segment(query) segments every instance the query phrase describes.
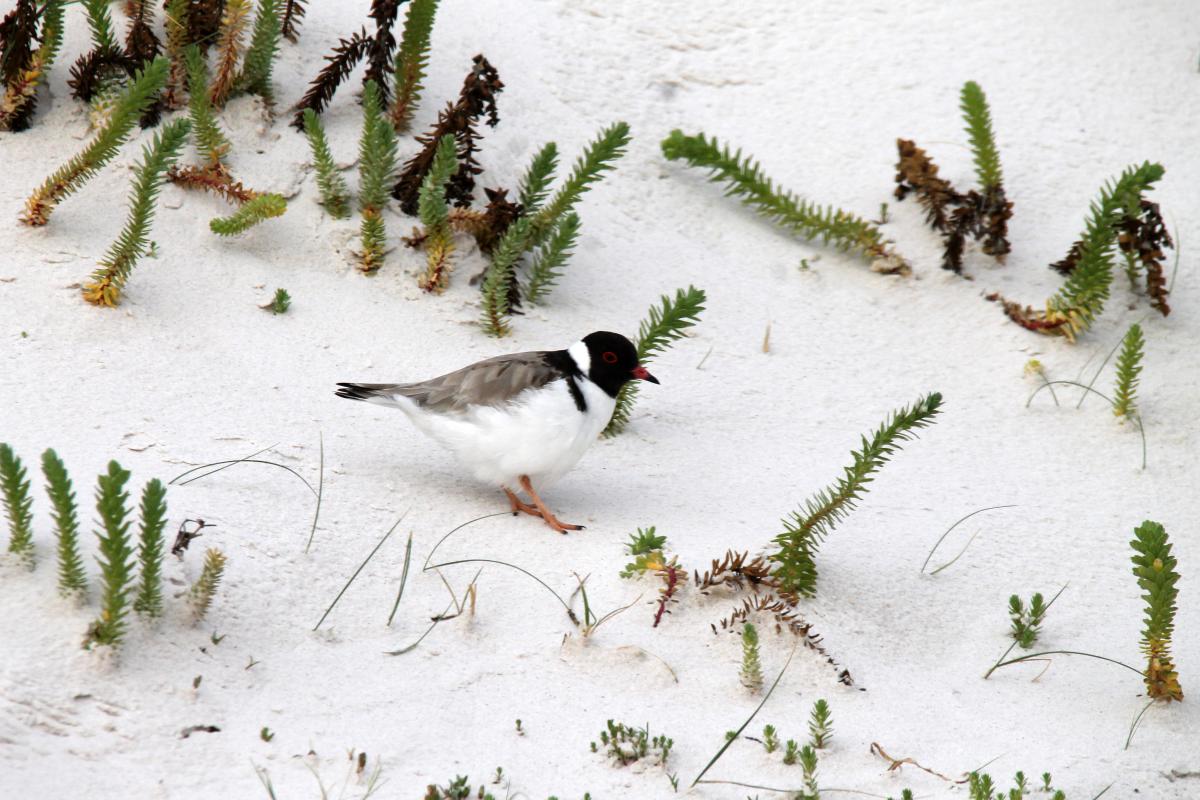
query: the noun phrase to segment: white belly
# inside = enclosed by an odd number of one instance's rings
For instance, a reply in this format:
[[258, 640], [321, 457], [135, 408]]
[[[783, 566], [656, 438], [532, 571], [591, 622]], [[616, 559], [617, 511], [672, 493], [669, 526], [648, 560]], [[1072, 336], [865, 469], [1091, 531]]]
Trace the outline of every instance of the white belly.
[[564, 379], [522, 393], [504, 407], [477, 407], [463, 413], [441, 414], [427, 412], [406, 398], [396, 398], [398, 405], [422, 431], [452, 451], [477, 479], [495, 485], [519, 488], [518, 478], [526, 474], [538, 490], [556, 481], [572, 468], [599, 436], [610, 419], [616, 401], [585, 378], [578, 382], [587, 404], [587, 412], [579, 411]]

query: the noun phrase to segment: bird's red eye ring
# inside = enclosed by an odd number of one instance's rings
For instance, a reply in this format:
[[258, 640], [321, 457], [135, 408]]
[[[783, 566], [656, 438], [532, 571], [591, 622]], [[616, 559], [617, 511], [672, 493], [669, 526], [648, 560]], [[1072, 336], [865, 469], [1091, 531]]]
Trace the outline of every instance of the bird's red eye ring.
[[618, 357], [613, 351], [607, 351], [602, 354], [602, 358], [605, 363], [610, 364], [616, 364], [618, 361]]

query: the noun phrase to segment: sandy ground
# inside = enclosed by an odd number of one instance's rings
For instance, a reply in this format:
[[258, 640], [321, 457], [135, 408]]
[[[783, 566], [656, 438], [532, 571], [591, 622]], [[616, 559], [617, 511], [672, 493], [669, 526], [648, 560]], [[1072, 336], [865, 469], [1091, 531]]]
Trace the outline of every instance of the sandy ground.
[[[0, 433], [35, 468], [40, 450], [53, 445], [71, 467], [81, 499], [110, 457], [133, 469], [135, 484], [267, 447], [315, 484], [321, 434], [326, 468], [321, 522], [305, 555], [314, 498], [293, 477], [266, 467], [241, 466], [170, 492], [171, 530], [186, 516], [217, 523], [180, 562], [168, 560], [173, 593], [199, 572], [203, 543], [228, 553], [227, 579], [205, 624], [190, 627], [178, 601], [157, 625], [136, 624], [118, 660], [78, 647], [92, 613], [57, 600], [47, 502], [36, 498], [38, 570], [0, 563], [0, 797], [266, 798], [255, 769], [266, 770], [279, 798], [357, 797], [368, 789], [350, 759], [362, 751], [383, 768], [377, 797], [413, 798], [460, 773], [484, 782], [503, 766], [497, 797], [654, 798], [685, 794], [709, 799], [780, 795], [722, 784], [685, 788], [760, 700], [738, 685], [739, 641], [710, 631], [732, 602], [688, 595], [658, 629], [651, 628], [655, 583], [618, 579], [627, 533], [655, 524], [687, 566], [702, 566], [728, 548], [763, 549], [787, 512], [838, 474], [852, 446], [890, 410], [936, 389], [947, 399], [940, 422], [898, 456], [820, 553], [820, 594], [802, 609], [856, 683], [846, 688], [815, 654], [802, 648], [757, 721], [801, 740], [813, 699], [830, 700], [836, 736], [820, 767], [821, 786], [882, 796], [966, 797], [966, 790], [908, 766], [890, 773], [870, 743], [954, 777], [986, 763], [997, 778], [1048, 771], [1072, 798], [1200, 797], [1200, 713], [1191, 697], [1200, 663], [1195, 412], [1200, 395], [1197, 248], [1200, 9], [1178, 2], [755, 3], [550, 1], [476, 4], [446, 0], [436, 25], [430, 76], [418, 128], [456, 91], [474, 53], [484, 52], [502, 73], [501, 124], [483, 141], [484, 184], [512, 186], [542, 141], [554, 138], [569, 161], [604, 124], [628, 120], [635, 140], [619, 169], [583, 201], [584, 239], [550, 305], [517, 321], [510, 340], [491, 341], [475, 326], [477, 253], [465, 254], [445, 296], [423, 296], [414, 286], [420, 257], [398, 243], [413, 221], [389, 213], [389, 263], [373, 280], [352, 269], [357, 220], [333, 221], [320, 211], [302, 137], [243, 97], [222, 115], [234, 143], [233, 169], [248, 185], [289, 195], [288, 214], [232, 241], [212, 236], [204, 221], [227, 211], [219, 201], [166, 188], [154, 233], [160, 255], [137, 269], [118, 311], [87, 307], [76, 290], [121, 226], [134, 145], [36, 231], [15, 224], [24, 197], [86, 137], [86, 118], [66, 90], [67, 64], [86, 47], [86, 25], [72, 6], [65, 50], [31, 133], [0, 135]], [[530, 518], [491, 517], [442, 544], [438, 559], [495, 558], [522, 565], [565, 596], [583, 573], [598, 610], [640, 601], [583, 641], [554, 598], [523, 574], [485, 564], [474, 613], [443, 624], [406, 656], [383, 655], [413, 642], [449, 600], [441, 579], [418, 568], [452, 526], [503, 508], [499, 491], [473, 483], [397, 413], [335, 399], [334, 382], [424, 378], [503, 351], [563, 347], [594, 328], [631, 331], [657, 296], [693, 282], [707, 290], [710, 304], [696, 333], [659, 359], [627, 434], [598, 444], [548, 498], [565, 519], [587, 523], [588, 531], [560, 538]], [[725, 198], [697, 172], [663, 161], [657, 144], [673, 127], [716, 134], [753, 152], [782, 184], [873, 217], [891, 192], [895, 137], [914, 137], [959, 185], [972, 181], [956, 94], [966, 79], [980, 80], [990, 98], [1015, 217], [1007, 267], [972, 252], [966, 281], [938, 269], [938, 244], [913, 203], [892, 204], [887, 232], [916, 268], [910, 281], [871, 274], [856, 260], [792, 240]], [[1168, 170], [1156, 195], [1184, 246], [1171, 317], [1149, 316], [1121, 282], [1101, 323], [1076, 346], [1032, 336], [980, 298], [994, 289], [1038, 305], [1058, 284], [1045, 265], [1064, 254], [1101, 182], [1141, 159], [1161, 160]], [[1069, 657], [980, 677], [1007, 646], [1006, 598], [1069, 587], [1048, 615], [1041, 644], [1139, 662], [1140, 599], [1129, 566], [1131, 528], [1149, 516], [1168, 526], [1183, 574], [1175, 649], [1188, 701], [1148, 712], [1130, 749], [1123, 749], [1130, 722], [1145, 703], [1137, 676], [1100, 661]], [[1148, 340], [1142, 390], [1150, 466], [1140, 471], [1140, 439], [1099, 403], [1034, 401], [1022, 366], [1037, 356], [1054, 378], [1076, 378], [1143, 316]], [[312, 2], [299, 46], [285, 45], [276, 81], [281, 109], [295, 102], [329, 46], [365, 18], [366, 3]], [[609, 718], [648, 725], [676, 742], [667, 768], [617, 768], [588, 748]], [[747, 740], [735, 743], [707, 778], [799, 789], [801, 772]], [[327, 118], [334, 153], [347, 164], [355, 158], [360, 110], [344, 90]], [[933, 579], [919, 570], [939, 534], [968, 511], [1014, 503], [959, 527], [933, 561], [938, 564], [979, 533], [964, 557]], [[316, 634], [315, 622], [384, 532], [405, 511], [407, 516]], [[794, 644], [764, 625], [763, 666], [773, 678]], [[414, 568], [394, 625], [385, 626], [411, 530]], [[295, 301], [279, 318], [256, 308], [280, 285]], [[459, 593], [478, 569], [470, 563], [442, 571]], [[194, 724], [221, 728], [180, 738]]]

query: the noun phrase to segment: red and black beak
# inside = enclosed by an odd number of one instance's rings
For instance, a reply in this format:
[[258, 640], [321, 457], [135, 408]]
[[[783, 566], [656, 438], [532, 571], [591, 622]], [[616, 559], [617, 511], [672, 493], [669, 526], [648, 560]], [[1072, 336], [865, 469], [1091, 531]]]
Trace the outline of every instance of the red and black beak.
[[631, 374], [634, 379], [647, 381], [656, 384], [660, 384], [659, 380], [655, 377], [646, 369], [642, 366], [639, 365], [632, 370]]

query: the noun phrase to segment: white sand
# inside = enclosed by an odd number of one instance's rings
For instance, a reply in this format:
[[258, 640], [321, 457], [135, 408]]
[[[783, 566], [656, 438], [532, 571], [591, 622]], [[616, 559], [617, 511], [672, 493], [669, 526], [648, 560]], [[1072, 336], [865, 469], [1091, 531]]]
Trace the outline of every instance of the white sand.
[[[66, 45], [31, 133], [0, 134], [0, 432], [36, 474], [42, 448], [57, 447], [88, 506], [93, 476], [113, 457], [134, 471], [133, 485], [265, 447], [316, 483], [318, 434], [325, 435], [324, 505], [312, 552], [304, 554], [314, 502], [298, 481], [272, 468], [241, 466], [169, 493], [172, 529], [186, 516], [218, 523], [166, 572], [174, 582], [195, 578], [206, 545], [229, 554], [228, 577], [205, 624], [190, 628], [176, 599], [156, 626], [137, 622], [117, 662], [78, 646], [93, 611], [57, 600], [48, 507], [36, 476], [37, 572], [0, 564], [0, 797], [266, 798], [253, 768], [266, 768], [280, 799], [320, 797], [310, 765], [334, 797], [363, 795], [347, 752], [382, 761], [383, 798], [413, 798], [460, 773], [485, 782], [500, 765], [512, 782], [488, 787], [499, 797], [673, 797], [664, 769], [615, 768], [587, 747], [610, 717], [672, 735], [681, 793], [758, 702], [738, 685], [739, 642], [709, 630], [733, 602], [691, 595], [652, 630], [654, 583], [619, 580], [624, 540], [638, 525], [657, 525], [687, 566], [702, 566], [728, 548], [763, 549], [787, 512], [838, 474], [852, 446], [889, 411], [933, 389], [947, 397], [942, 419], [884, 470], [860, 508], [823, 546], [819, 596], [802, 609], [856, 683], [846, 689], [812, 652], [802, 649], [756, 722], [801, 740], [813, 699], [830, 700], [836, 736], [820, 767], [820, 785], [887, 796], [966, 797], [966, 791], [908, 766], [891, 773], [869, 744], [956, 777], [985, 763], [1006, 789], [1013, 772], [1050, 773], [1070, 798], [1175, 798], [1200, 797], [1200, 588], [1195, 418], [1200, 392], [1196, 281], [1200, 10], [1183, 3], [759, 3], [734, 15], [729, 2], [444, 3], [435, 30], [431, 75], [417, 122], [424, 130], [481, 50], [502, 73], [501, 124], [483, 140], [484, 185], [512, 186], [541, 142], [552, 137], [569, 162], [604, 124], [627, 119], [636, 138], [625, 160], [581, 205], [584, 239], [549, 307], [518, 319], [511, 339], [491, 341], [475, 326], [477, 293], [466, 282], [485, 262], [471, 249], [444, 297], [423, 296], [414, 286], [421, 258], [398, 243], [414, 221], [389, 214], [389, 263], [371, 280], [351, 267], [358, 220], [332, 221], [318, 208], [304, 140], [281, 119], [265, 126], [255, 100], [236, 99], [222, 116], [234, 142], [233, 170], [250, 186], [289, 194], [288, 214], [230, 241], [207, 231], [223, 202], [167, 187], [154, 231], [161, 255], [138, 268], [117, 311], [87, 307], [76, 289], [122, 225], [134, 145], [36, 231], [15, 224], [24, 196], [83, 143], [86, 118], [66, 89], [67, 66], [86, 46], [86, 25], [72, 6]], [[559, 538], [533, 519], [488, 518], [449, 539], [438, 558], [502, 558], [527, 568], [565, 596], [583, 573], [598, 610], [642, 600], [583, 642], [553, 597], [527, 577], [498, 565], [483, 568], [475, 614], [443, 624], [407, 656], [382, 655], [415, 640], [449, 598], [437, 575], [419, 570], [436, 541], [457, 523], [504, 508], [500, 492], [471, 482], [397, 413], [336, 399], [333, 383], [423, 378], [502, 351], [562, 347], [597, 327], [631, 332], [656, 297], [692, 282], [708, 290], [709, 308], [695, 334], [657, 361], [628, 433], [597, 446], [547, 500], [588, 531]], [[980, 295], [994, 290], [1038, 305], [1059, 283], [1045, 265], [1063, 256], [1101, 182], [1140, 159], [1161, 160], [1168, 172], [1155, 194], [1185, 247], [1170, 318], [1162, 320], [1117, 279], [1110, 309], [1078, 346], [1018, 329]], [[1007, 267], [971, 252], [967, 281], [938, 269], [939, 245], [914, 203], [891, 200], [895, 136], [914, 137], [959, 186], [973, 179], [956, 96], [963, 80], [979, 79], [991, 101], [1010, 198], [1016, 202]], [[713, 133], [756, 154], [781, 184], [872, 217], [890, 201], [888, 233], [914, 264], [914, 280], [876, 276], [854, 259], [792, 240], [658, 152], [671, 128]], [[1006, 598], [1071, 585], [1048, 615], [1040, 647], [1091, 651], [1139, 665], [1140, 598], [1129, 565], [1131, 529], [1148, 516], [1168, 526], [1183, 575], [1175, 647], [1187, 701], [1148, 711], [1130, 749], [1122, 749], [1130, 723], [1145, 702], [1138, 676], [1101, 661], [1068, 657], [982, 676], [1008, 644]], [[1070, 390], [1026, 408], [1025, 361], [1038, 356], [1054, 378], [1074, 378], [1143, 316], [1148, 342], [1142, 390], [1150, 468], [1140, 471], [1140, 439], [1094, 399], [1077, 411]], [[276, 82], [282, 111], [296, 101], [330, 45], [366, 18], [364, 3], [313, 2], [298, 46], [285, 44]], [[736, 742], [707, 777], [799, 789], [800, 771], [749, 741]], [[345, 88], [326, 117], [334, 153], [347, 163], [356, 155], [360, 109]], [[983, 506], [1013, 504], [960, 526], [934, 559], [939, 565], [979, 531], [966, 555], [934, 579], [918, 571], [933, 542], [956, 518]], [[317, 633], [311, 627], [382, 533], [407, 509], [406, 519]], [[763, 625], [763, 667], [773, 679], [794, 642]], [[386, 628], [409, 530], [414, 533], [413, 569], [395, 625]], [[289, 314], [276, 318], [256, 308], [280, 285], [295, 298]], [[710, 784], [690, 791], [697, 798], [743, 798], [755, 790]], [[460, 593], [477, 566], [443, 570]], [[179, 734], [191, 725], [218, 725], [220, 733]]]

